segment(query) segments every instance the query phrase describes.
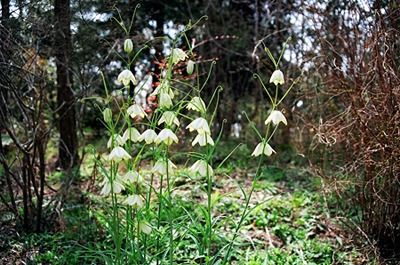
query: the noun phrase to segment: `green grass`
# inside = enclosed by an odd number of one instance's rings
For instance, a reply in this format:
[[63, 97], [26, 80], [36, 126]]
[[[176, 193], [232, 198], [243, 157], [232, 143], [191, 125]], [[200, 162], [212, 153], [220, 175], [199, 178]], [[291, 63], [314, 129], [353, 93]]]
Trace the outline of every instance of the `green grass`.
[[[251, 207], [255, 206], [240, 231], [240, 235], [234, 246], [232, 264], [363, 264], [358, 262], [366, 257], [353, 246], [343, 244], [347, 241], [346, 233], [330, 215], [331, 210], [326, 208], [323, 197], [317, 190], [312, 181], [303, 176], [294, 176], [293, 170], [289, 169], [283, 171], [276, 168], [270, 168], [264, 172], [251, 201]], [[107, 251], [112, 250], [112, 241], [101, 223], [105, 221], [99, 216], [100, 205], [97, 200], [97, 193], [77, 190], [73, 200], [66, 204], [62, 214], [59, 218], [60, 224], [56, 232], [26, 235], [11, 238], [3, 248], [0, 261], [11, 261], [11, 264], [20, 260], [30, 264], [104, 264], [107, 258]], [[175, 258], [178, 264], [202, 264], [204, 260], [203, 213], [200, 206], [204, 204], [201, 180], [184, 179], [187, 172], [182, 171], [180, 178], [185, 180], [178, 182], [174, 190], [172, 203], [174, 207], [174, 222], [178, 228], [176, 232]], [[247, 190], [252, 176], [236, 174], [234, 170], [229, 176], [225, 172], [215, 177], [213, 195], [215, 222], [214, 227], [219, 232], [213, 235], [213, 248], [215, 253], [229, 243], [235, 223], [240, 217], [240, 213], [244, 207], [243, 198], [238, 187], [237, 182]], [[224, 217], [218, 220], [216, 216]], [[155, 243], [149, 241], [149, 246]]]

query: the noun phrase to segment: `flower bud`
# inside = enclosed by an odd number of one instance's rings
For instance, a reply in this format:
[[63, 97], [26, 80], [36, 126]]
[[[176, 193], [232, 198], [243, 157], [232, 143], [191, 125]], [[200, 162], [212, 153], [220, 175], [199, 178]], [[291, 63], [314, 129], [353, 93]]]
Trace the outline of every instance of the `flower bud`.
[[103, 117], [105, 122], [108, 123], [111, 121], [112, 117], [112, 112], [110, 108], [106, 108], [103, 112]]
[[188, 74], [190, 75], [193, 73], [194, 67], [194, 63], [195, 65], [194, 61], [190, 60], [189, 60], [187, 64], [187, 69], [186, 69]]
[[133, 48], [133, 43], [131, 39], [126, 39], [124, 43], [124, 51], [129, 54], [132, 52]]

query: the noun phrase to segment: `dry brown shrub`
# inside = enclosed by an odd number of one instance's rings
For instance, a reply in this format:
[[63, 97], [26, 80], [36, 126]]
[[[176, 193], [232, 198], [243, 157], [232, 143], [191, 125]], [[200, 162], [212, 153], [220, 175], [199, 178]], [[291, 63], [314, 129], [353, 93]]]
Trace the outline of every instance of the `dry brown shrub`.
[[[383, 7], [377, 3], [369, 9], [354, 8], [354, 16], [344, 15], [338, 20], [326, 25], [324, 30], [330, 34], [319, 33], [321, 56], [316, 61], [316, 69], [319, 83], [312, 93], [304, 96], [313, 104], [313, 111], [305, 120], [314, 121], [311, 129], [314, 134], [314, 139], [310, 144], [314, 157], [312, 161], [318, 175], [335, 191], [340, 204], [346, 209], [358, 210], [360, 221], [360, 227], [372, 242], [376, 242], [382, 255], [386, 257], [399, 258], [400, 254], [400, 172], [400, 73], [400, 12], [395, 3]], [[320, 117], [315, 116], [316, 109]]]

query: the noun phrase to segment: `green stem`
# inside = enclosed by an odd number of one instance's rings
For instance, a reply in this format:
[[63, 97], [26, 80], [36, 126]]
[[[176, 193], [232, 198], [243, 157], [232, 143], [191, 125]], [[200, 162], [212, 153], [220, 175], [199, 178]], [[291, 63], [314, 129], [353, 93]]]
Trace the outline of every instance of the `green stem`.
[[293, 82], [289, 88], [285, 93], [281, 99], [276, 103], [277, 106], [282, 102], [289, 92], [290, 92], [294, 85], [300, 81], [301, 76], [299, 76], [299, 78], [298, 76], [294, 82]]
[[258, 78], [264, 90], [267, 94], [272, 104], [274, 101], [271, 95], [268, 90], [265, 86], [261, 78], [258, 74], [253, 74], [254, 77]]
[[232, 239], [228, 246], [228, 248], [225, 256], [224, 257], [224, 261], [223, 259], [222, 264], [227, 264], [228, 261], [230, 257], [230, 253], [232, 249], [233, 244], [238, 236], [241, 228], [248, 214], [248, 210], [250, 202], [250, 200], [255, 189], [257, 183], [261, 174], [261, 167], [263, 159], [263, 155], [261, 155], [258, 164], [255, 177], [253, 181], [251, 189], [247, 197], [245, 204], [245, 206], [239, 221], [237, 225]]
[[207, 240], [207, 255], [208, 257], [207, 261], [208, 265], [211, 257], [212, 237], [212, 189], [212, 176], [210, 176], [208, 170], [208, 166], [207, 169], [207, 211], [208, 213], [207, 217], [208, 219], [206, 223], [206, 231], [208, 239]]
[[[163, 205], [162, 195], [163, 193], [162, 189], [163, 183], [163, 175], [160, 175], [160, 180], [159, 195], [160, 201], [158, 209], [157, 218], [157, 229], [159, 232], [161, 225], [161, 216]], [[156, 249], [159, 253], [160, 247], [160, 233], [157, 234], [156, 245]], [[157, 258], [156, 264], [158, 265], [159, 263], [159, 259]]]
[[[140, 250], [139, 245], [140, 233], [140, 229], [136, 229], [137, 231], [136, 230], [137, 245], [138, 250]], [[145, 251], [143, 251], [144, 255], [144, 259], [143, 259], [145, 262], [146, 258], [146, 252], [147, 252], [146, 249], [147, 249], [146, 245], [146, 241], [144, 241], [144, 249]], [[137, 226], [135, 227], [139, 228], [140, 221], [138, 217], [136, 218], [137, 220]], [[139, 251], [138, 257], [142, 256], [141, 255], [141, 254]], [[139, 258], [138, 259], [139, 261]]]
[[167, 198], [168, 208], [167, 206], [168, 212], [168, 220], [170, 228], [170, 232], [169, 237], [170, 235], [169, 241], [170, 239], [169, 246], [170, 244], [169, 251], [169, 260], [171, 265], [173, 265], [174, 245], [173, 230], [174, 232], [173, 225], [173, 217], [171, 213], [172, 203], [170, 179], [169, 164], [168, 155], [169, 149], [167, 146], [166, 155], [166, 166], [167, 172], [166, 176], [167, 188]]
[[[230, 253], [232, 249], [233, 244], [236, 239], [243, 224], [248, 214], [248, 210], [250, 201], [253, 193], [260, 177], [261, 175], [262, 162], [264, 157], [263, 153], [259, 159], [256, 171], [255, 177], [252, 184], [251, 189], [247, 197], [245, 197], [246, 201], [245, 203], [245, 207], [243, 211], [240, 219], [239, 222], [236, 227], [233, 238], [229, 244], [227, 252], [222, 263], [222, 264], [226, 264], [230, 256]], [[270, 123], [268, 123], [266, 131], [265, 136], [262, 140], [264, 144], [263, 148], [264, 148], [266, 147], [266, 143], [270, 140], [276, 129], [272, 132], [270, 136], [268, 137], [270, 129]]]
[[118, 204], [116, 195], [113, 191], [113, 185], [111, 184], [112, 201], [113, 213], [112, 219], [113, 219], [114, 236], [114, 240], [116, 251], [116, 263], [117, 265], [121, 264], [120, 255], [121, 257], [121, 249], [120, 232], [118, 212]]
[[[281, 60], [283, 56], [287, 45], [290, 40], [291, 42], [291, 37], [289, 37], [285, 42], [283, 46], [282, 50], [280, 54], [280, 58], [279, 56], [277, 63], [276, 61], [276, 64], [278, 67], [279, 63]], [[277, 68], [276, 68], [277, 70], [279, 69]]]

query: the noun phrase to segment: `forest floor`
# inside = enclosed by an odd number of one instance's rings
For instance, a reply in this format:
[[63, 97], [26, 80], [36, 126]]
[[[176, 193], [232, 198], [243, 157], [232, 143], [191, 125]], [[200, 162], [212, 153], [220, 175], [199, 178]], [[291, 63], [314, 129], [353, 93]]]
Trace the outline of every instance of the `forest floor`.
[[[380, 264], [376, 259], [371, 247], [359, 243], [366, 240], [345, 225], [349, 223], [348, 219], [331, 206], [332, 198], [326, 193], [321, 192], [321, 183], [310, 175], [307, 170], [300, 167], [287, 165], [267, 167], [263, 172], [250, 201], [250, 206], [255, 208], [246, 219], [236, 243], [233, 264], [269, 265], [280, 264]], [[12, 222], [12, 218], [7, 218], [7, 209], [1, 209], [0, 242], [0, 264], [103, 264], [92, 260], [93, 256], [84, 254], [90, 252], [92, 247], [99, 249], [108, 236], [95, 213], [99, 207], [100, 179], [96, 179], [92, 172], [93, 161], [86, 161], [86, 165], [81, 168], [80, 179], [73, 187], [64, 205], [56, 215], [52, 214], [46, 232], [38, 234], [26, 234], [18, 232]], [[251, 188], [254, 175], [237, 167], [232, 163], [216, 172], [213, 185], [213, 194], [217, 197], [213, 207], [215, 216], [231, 216], [233, 220], [237, 220], [243, 210], [244, 204], [242, 191], [238, 187], [238, 183], [247, 193]], [[174, 202], [188, 211], [193, 210], [193, 202], [202, 203], [207, 199], [198, 183], [178, 174], [173, 191]], [[191, 242], [183, 242], [176, 248], [178, 260], [197, 247]], [[59, 184], [62, 173], [51, 173], [48, 184], [56, 188]], [[220, 237], [232, 229], [226, 223], [218, 226]], [[49, 189], [47, 201], [55, 194]], [[184, 262], [176, 264], [188, 264]]]

